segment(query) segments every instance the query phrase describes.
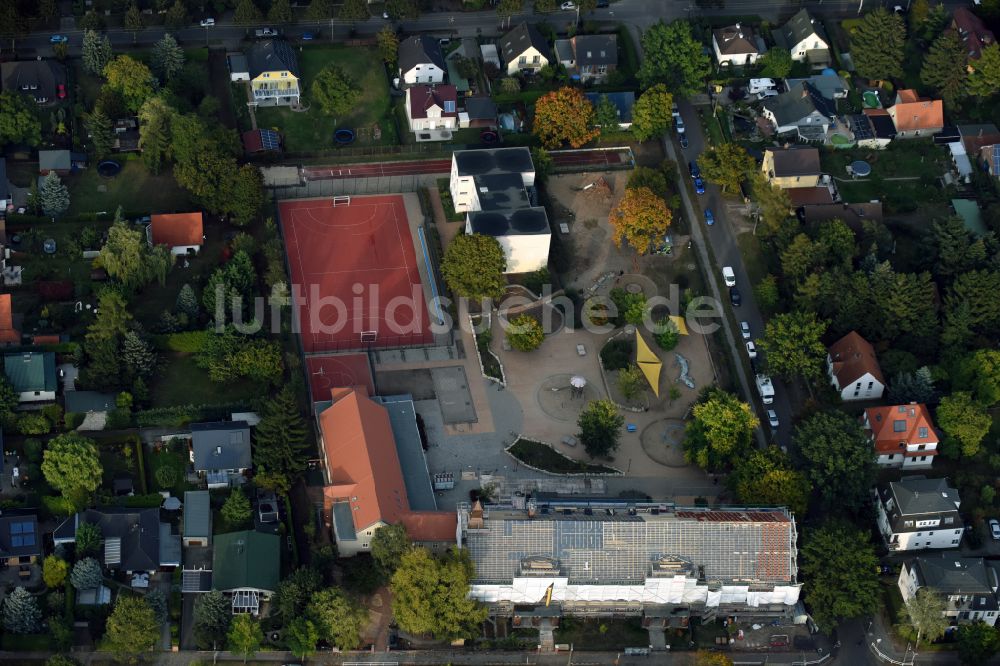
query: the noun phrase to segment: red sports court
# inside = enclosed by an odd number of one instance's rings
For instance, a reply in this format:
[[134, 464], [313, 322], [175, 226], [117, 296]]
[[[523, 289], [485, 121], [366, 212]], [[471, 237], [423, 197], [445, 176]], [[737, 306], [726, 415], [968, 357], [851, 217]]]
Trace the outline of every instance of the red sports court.
[[330, 389], [338, 387], [366, 386], [370, 396], [375, 394], [374, 384], [367, 355], [362, 353], [306, 357], [306, 367], [313, 401], [330, 400]]
[[432, 344], [431, 324], [403, 197], [399, 195], [344, 197], [287, 201], [279, 203], [293, 285], [300, 300], [298, 313], [304, 352], [349, 350], [369, 347], [389, 347]]

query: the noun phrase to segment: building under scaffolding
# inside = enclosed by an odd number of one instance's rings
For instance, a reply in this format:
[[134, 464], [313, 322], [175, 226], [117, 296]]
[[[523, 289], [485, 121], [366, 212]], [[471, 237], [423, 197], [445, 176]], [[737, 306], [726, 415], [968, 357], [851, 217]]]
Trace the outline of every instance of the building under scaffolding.
[[711, 618], [730, 615], [765, 618], [791, 615], [801, 587], [797, 580], [796, 529], [793, 517], [783, 508], [728, 509], [682, 508], [671, 504], [579, 499], [521, 500], [512, 505], [460, 507], [463, 541], [477, 569], [469, 595], [490, 605], [493, 615], [520, 618], [559, 615], [641, 615], [664, 626], [686, 626], [690, 617]]

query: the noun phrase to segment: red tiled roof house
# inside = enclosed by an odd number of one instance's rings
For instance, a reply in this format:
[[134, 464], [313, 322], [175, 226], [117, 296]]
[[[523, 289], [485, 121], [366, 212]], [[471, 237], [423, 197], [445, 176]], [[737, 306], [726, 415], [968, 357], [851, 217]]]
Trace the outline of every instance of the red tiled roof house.
[[457, 90], [452, 84], [431, 86], [419, 85], [408, 88], [405, 103], [410, 130], [416, 133], [432, 130], [456, 130], [458, 122], [457, 101]]
[[829, 347], [827, 359], [827, 368], [831, 383], [845, 401], [880, 399], [886, 386], [873, 346], [856, 332], [852, 331]]
[[[326, 485], [323, 490], [323, 511], [325, 524], [332, 528], [340, 555], [346, 557], [370, 551], [371, 539], [377, 529], [386, 525], [403, 524], [412, 542], [437, 550], [443, 550], [456, 543], [457, 513], [432, 510], [412, 510], [407, 481], [412, 491], [427, 490], [421, 494], [425, 506], [434, 502], [425, 463], [416, 470], [417, 465], [409, 465], [404, 475], [392, 421], [387, 406], [370, 397], [364, 386], [331, 389], [331, 405], [320, 411], [318, 416], [324, 459]], [[416, 449], [421, 449], [415, 418], [411, 417]], [[412, 412], [412, 402], [402, 401], [404, 414], [408, 403]], [[410, 437], [410, 449], [414, 443]]]
[[[954, 31], [967, 49], [969, 60], [973, 61], [981, 57], [983, 48], [996, 42], [995, 36], [986, 26], [981, 19], [966, 7], [957, 7], [953, 13], [950, 29]], [[975, 64], [970, 62], [970, 68], [974, 68]]]
[[905, 138], [928, 137], [941, 131], [944, 125], [943, 104], [942, 100], [933, 100], [919, 97], [915, 90], [910, 89], [898, 90], [895, 104], [887, 110], [895, 125], [897, 133], [895, 137], [901, 139]]
[[203, 243], [203, 216], [201, 212], [152, 215], [150, 224], [147, 230], [147, 239], [151, 245], [167, 245], [173, 255], [197, 254]]
[[17, 345], [21, 343], [21, 332], [14, 327], [12, 311], [12, 299], [11, 294], [0, 294], [0, 346], [6, 346]]
[[878, 465], [889, 467], [901, 467], [905, 469], [930, 468], [937, 453], [938, 437], [935, 431], [926, 405], [914, 403], [909, 404], [877, 407], [866, 409], [863, 418], [863, 427], [868, 431], [877, 455]]

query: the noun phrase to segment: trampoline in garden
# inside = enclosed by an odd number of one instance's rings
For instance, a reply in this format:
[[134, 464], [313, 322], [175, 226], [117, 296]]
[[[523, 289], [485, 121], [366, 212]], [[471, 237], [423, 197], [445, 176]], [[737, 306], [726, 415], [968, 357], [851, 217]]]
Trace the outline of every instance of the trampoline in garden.
[[111, 160], [106, 160], [101, 162], [97, 166], [97, 170], [100, 176], [107, 178], [112, 178], [118, 175], [121, 170], [121, 166], [119, 162]]
[[869, 90], [864, 92], [862, 95], [864, 106], [866, 108], [881, 108], [881, 103], [878, 94], [874, 91]]
[[830, 136], [830, 141], [833, 146], [839, 148], [844, 148], [852, 146], [854, 143], [848, 136], [838, 133], [836, 133]]
[[850, 171], [853, 176], [861, 178], [868, 177], [872, 171], [870, 164], [864, 161], [853, 161], [849, 168]]
[[57, 245], [55, 239], [50, 238], [43, 241], [43, 252], [47, 254], [55, 254], [57, 249]]
[[480, 138], [483, 143], [490, 144], [496, 143], [499, 139], [499, 135], [496, 131], [490, 130], [485, 130], [480, 133]]
[[343, 128], [341, 129], [337, 129], [334, 134], [334, 141], [339, 145], [346, 145], [352, 143], [355, 139], [355, 134], [354, 130]]

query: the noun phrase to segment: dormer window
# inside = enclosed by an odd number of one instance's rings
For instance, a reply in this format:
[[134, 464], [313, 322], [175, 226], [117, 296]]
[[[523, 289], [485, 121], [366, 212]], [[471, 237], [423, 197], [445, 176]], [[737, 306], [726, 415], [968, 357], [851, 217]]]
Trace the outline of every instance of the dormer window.
[[922, 438], [927, 438], [929, 434], [928, 428], [924, 427], [920, 427], [918, 431], [919, 437]]

